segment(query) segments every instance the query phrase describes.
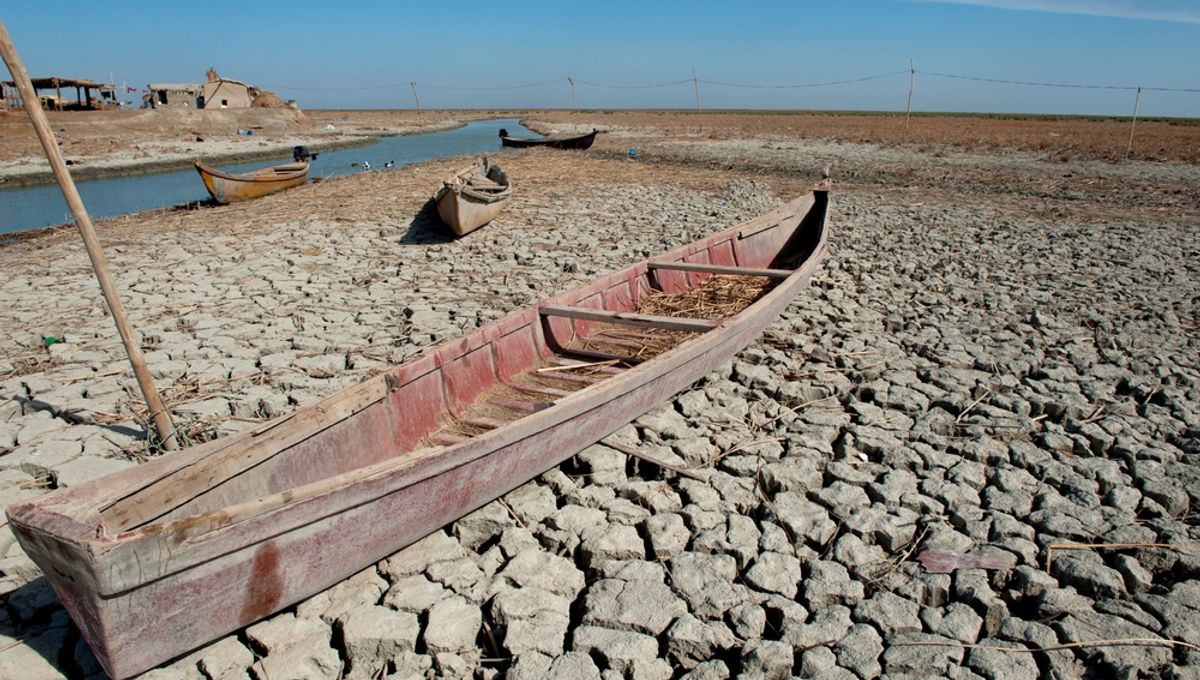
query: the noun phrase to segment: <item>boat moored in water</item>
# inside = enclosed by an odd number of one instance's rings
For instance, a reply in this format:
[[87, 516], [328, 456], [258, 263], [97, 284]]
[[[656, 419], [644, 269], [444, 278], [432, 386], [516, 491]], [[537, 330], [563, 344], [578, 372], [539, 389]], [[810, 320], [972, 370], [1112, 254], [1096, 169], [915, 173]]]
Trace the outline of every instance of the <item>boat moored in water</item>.
[[509, 136], [506, 129], [500, 129], [499, 134], [502, 146], [518, 148], [541, 147], [576, 150], [585, 150], [591, 147], [599, 131], [594, 129], [589, 133], [582, 135], [570, 137], [554, 137], [535, 139]]

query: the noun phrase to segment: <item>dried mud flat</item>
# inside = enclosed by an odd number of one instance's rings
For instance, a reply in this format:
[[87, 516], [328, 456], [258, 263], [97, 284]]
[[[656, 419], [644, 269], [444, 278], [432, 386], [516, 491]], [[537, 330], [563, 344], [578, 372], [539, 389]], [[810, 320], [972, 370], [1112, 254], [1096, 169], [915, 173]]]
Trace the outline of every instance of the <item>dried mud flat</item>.
[[[832, 257], [781, 319], [729, 364], [558, 468], [305, 602], [151, 672], [149, 678], [508, 677], [512, 678], [941, 677], [961, 678], [1194, 677], [1200, 660], [1200, 558], [1194, 508], [1200, 489], [1200, 257], [1195, 164], [1047, 159], [1037, 153], [823, 141], [759, 132], [704, 137], [643, 123], [609, 126], [592, 153], [570, 155], [536, 151], [502, 156], [519, 194], [495, 223], [456, 242], [446, 238], [426, 201], [461, 158], [332, 180], [248, 204], [140, 215], [100, 223], [125, 300], [176, 419], [194, 441], [237, 430], [317, 399], [434, 344], [548, 294], [752, 216], [810, 187], [824, 164], [833, 165]], [[6, 504], [130, 465], [146, 455], [131, 378], [74, 233], [62, 230], [0, 246], [0, 499]], [[0, 536], [0, 678], [98, 677], [95, 661], [38, 571], [4, 531]], [[703, 477], [684, 477], [621, 453], [614, 447], [639, 449]], [[560, 120], [530, 120], [539, 129], [603, 128], [608, 119]], [[65, 336], [66, 342], [42, 348], [43, 335]]]

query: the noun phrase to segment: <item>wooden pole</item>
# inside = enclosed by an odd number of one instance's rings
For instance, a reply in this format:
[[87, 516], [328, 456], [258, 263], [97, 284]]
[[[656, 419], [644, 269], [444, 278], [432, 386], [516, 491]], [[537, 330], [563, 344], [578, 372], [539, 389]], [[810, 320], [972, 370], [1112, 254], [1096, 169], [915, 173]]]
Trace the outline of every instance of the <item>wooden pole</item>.
[[700, 93], [698, 83], [698, 79], [695, 67], [693, 65], [692, 69], [693, 73], [693, 79], [696, 103], [696, 109], [698, 113], [701, 109], [700, 98]]
[[410, 81], [410, 85], [412, 89], [413, 94], [416, 105], [418, 116], [422, 116], [421, 108], [417, 91], [415, 84], [415, 81]]
[[915, 84], [915, 61], [910, 57], [910, 85], [907, 97], [906, 112], [904, 128], [904, 132], [905, 138], [907, 138], [909, 127], [909, 120], [911, 113], [911, 108], [913, 92]]
[[1140, 94], [1143, 89], [1139, 86], [1136, 93], [1130, 134], [1126, 154], [1127, 159], [1131, 155], [1132, 150], [1137, 119], [1140, 101]]
[[575, 86], [572, 78], [568, 75], [567, 80], [570, 86], [571, 94], [572, 109], [576, 111], [578, 110], [576, 99], [576, 95]]
[[164, 407], [129, 323], [93, 226], [56, 143], [45, 115], [40, 106], [29, 76], [22, 63], [4, 24], [0, 20], [0, 55], [7, 66], [20, 93], [27, 103], [25, 107], [81, 235], [106, 302], [116, 325], [146, 403], [159, 440], [166, 449], [172, 450], [178, 447], [170, 416]]

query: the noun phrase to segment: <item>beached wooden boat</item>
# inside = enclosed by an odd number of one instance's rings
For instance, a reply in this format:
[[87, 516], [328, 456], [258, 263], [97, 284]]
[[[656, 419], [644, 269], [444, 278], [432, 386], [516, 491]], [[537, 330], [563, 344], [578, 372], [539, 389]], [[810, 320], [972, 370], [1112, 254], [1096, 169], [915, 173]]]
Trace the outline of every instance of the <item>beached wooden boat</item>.
[[499, 134], [503, 146], [518, 148], [536, 147], [541, 146], [559, 149], [585, 150], [591, 147], [599, 131], [595, 129], [589, 133], [583, 135], [571, 137], [554, 137], [535, 139], [509, 136], [506, 129], [500, 129]]
[[307, 179], [309, 167], [308, 162], [297, 162], [265, 168], [247, 173], [228, 173], [208, 166], [197, 159], [194, 164], [212, 198], [220, 204], [249, 200], [304, 184]]
[[497, 165], [491, 163], [483, 157], [479, 163], [461, 171], [445, 182], [435, 195], [437, 210], [443, 222], [451, 228], [456, 235], [461, 236], [473, 231], [493, 220], [510, 200], [512, 193], [512, 186], [506, 173]]
[[[531, 479], [649, 410], [713, 370], [755, 339], [799, 293], [826, 254], [827, 184], [758, 218], [564, 292], [434, 348], [378, 376], [245, 433], [176, 452], [83, 485], [60, 489], [8, 508], [11, 527], [29, 556], [41, 567], [106, 671], [116, 679], [134, 675], [313, 595]], [[699, 319], [685, 315], [702, 300], [712, 314]]]

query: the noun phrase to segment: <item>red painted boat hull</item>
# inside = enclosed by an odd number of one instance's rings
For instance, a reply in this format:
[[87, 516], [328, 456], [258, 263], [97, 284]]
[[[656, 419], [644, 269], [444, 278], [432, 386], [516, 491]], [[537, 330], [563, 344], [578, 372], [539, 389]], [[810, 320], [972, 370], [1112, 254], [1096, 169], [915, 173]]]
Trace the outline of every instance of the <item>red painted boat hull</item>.
[[798, 260], [795, 270], [746, 309], [665, 353], [555, 401], [546, 408], [451, 446], [430, 445], [429, 436], [499, 383], [511, 383], [594, 326], [594, 322], [544, 316], [551, 304], [626, 311], [651, 287], [668, 292], [685, 290], [710, 275], [648, 268], [646, 261], [559, 295], [440, 346], [379, 376], [253, 431], [160, 458], [85, 485], [60, 490], [8, 508], [11, 525], [22, 546], [45, 573], [106, 671], [115, 679], [135, 675], [309, 597], [530, 480], [659, 404], [713, 370], [755, 339], [799, 293], [826, 254], [827, 189], [822, 188], [774, 213], [654, 258], [654, 262], [751, 267], [779, 266], [788, 256]]

